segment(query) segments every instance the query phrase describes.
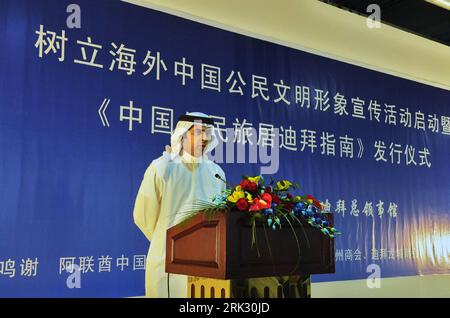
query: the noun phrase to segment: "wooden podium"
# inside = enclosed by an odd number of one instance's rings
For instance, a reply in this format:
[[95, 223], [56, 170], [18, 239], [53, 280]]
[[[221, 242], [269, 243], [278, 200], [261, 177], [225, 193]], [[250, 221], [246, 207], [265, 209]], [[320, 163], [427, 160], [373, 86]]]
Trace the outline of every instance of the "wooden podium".
[[[261, 221], [256, 223], [255, 231], [253, 231], [247, 217], [240, 211], [222, 211], [211, 217], [201, 212], [187, 223], [174, 226], [167, 231], [166, 272], [188, 275], [188, 297], [213, 298], [217, 297], [224, 298], [245, 297], [260, 298], [274, 295], [273, 286], [263, 286], [262, 290], [252, 286], [255, 278], [270, 277], [272, 281], [278, 280], [276, 297], [310, 297], [310, 274], [335, 273], [334, 256], [334, 242], [319, 230], [302, 221], [302, 226], [296, 222], [288, 223], [283, 221], [281, 229], [273, 230]], [[333, 214], [326, 214], [329, 222], [333, 225]], [[256, 233], [256, 243], [252, 245], [252, 233]]]

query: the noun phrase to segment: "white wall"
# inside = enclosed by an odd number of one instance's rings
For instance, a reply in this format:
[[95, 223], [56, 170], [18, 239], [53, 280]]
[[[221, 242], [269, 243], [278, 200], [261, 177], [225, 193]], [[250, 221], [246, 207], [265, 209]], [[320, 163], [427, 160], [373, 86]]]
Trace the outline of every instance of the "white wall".
[[[315, 0], [213, 0], [124, 0], [232, 31], [296, 48], [405, 78], [450, 90], [450, 47], [405, 32], [385, 25], [378, 29], [368, 29], [364, 17], [338, 9]], [[327, 283], [313, 283], [312, 290], [313, 297], [450, 297], [450, 275], [432, 275], [382, 279], [381, 289], [367, 289], [365, 280], [344, 281]]]

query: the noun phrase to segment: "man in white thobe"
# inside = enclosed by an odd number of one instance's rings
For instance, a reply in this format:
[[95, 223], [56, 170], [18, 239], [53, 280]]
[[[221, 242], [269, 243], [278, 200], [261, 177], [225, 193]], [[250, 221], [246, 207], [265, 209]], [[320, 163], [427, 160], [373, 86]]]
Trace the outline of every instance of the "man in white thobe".
[[217, 174], [225, 181], [225, 175], [222, 169], [216, 164], [208, 159], [207, 155], [218, 143], [215, 132], [212, 119], [202, 113], [195, 112], [181, 116], [171, 137], [171, 144], [162, 155], [151, 163], [145, 172], [136, 200], [133, 213], [135, 223], [141, 230], [150, 242], [150, 246], [146, 263], [145, 284], [147, 297], [170, 297], [183, 298], [187, 297], [187, 276], [174, 274], [168, 275], [165, 271], [166, 241], [166, 230], [176, 224], [182, 219], [181, 211], [188, 209], [191, 204], [197, 201], [211, 201], [214, 196], [220, 194], [225, 188], [225, 183], [217, 178]]

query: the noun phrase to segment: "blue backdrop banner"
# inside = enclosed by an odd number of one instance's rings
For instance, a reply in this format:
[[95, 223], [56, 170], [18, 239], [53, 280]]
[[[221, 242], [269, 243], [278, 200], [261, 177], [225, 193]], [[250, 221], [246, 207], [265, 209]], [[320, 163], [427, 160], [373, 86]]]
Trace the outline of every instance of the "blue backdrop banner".
[[[240, 163], [235, 160], [218, 160], [230, 183], [238, 183], [242, 175], [258, 175], [262, 166], [273, 166], [272, 178], [285, 178], [300, 183], [302, 194], [312, 193], [334, 214], [336, 226], [343, 234], [335, 240], [336, 273], [313, 276], [313, 282], [364, 279], [377, 267], [382, 277], [450, 273], [450, 91], [444, 90], [265, 41], [234, 33], [120, 1], [102, 0], [78, 0], [76, 6], [65, 0], [1, 0], [0, 6], [0, 296], [113, 297], [144, 295], [145, 260], [149, 243], [133, 222], [132, 214], [135, 198], [145, 170], [152, 160], [161, 155], [179, 116], [189, 111], [200, 111], [211, 115], [226, 144], [250, 144], [248, 133], [252, 127], [257, 133], [257, 145], [272, 151], [271, 162]], [[71, 263], [80, 267], [82, 286], [67, 286]], [[226, 128], [235, 128], [235, 136], [224, 135]], [[77, 12], [81, 23], [77, 28]]]

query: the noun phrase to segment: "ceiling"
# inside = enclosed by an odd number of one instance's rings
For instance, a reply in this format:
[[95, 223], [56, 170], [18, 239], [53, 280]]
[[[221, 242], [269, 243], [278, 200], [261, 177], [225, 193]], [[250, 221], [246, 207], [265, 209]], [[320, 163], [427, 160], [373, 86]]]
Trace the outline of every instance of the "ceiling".
[[[403, 30], [440, 43], [450, 46], [450, 0], [432, 0], [429, 1], [419, 0], [328, 0], [319, 0], [323, 2], [351, 12], [365, 16], [370, 15], [366, 11], [369, 4], [379, 4], [381, 11], [381, 18], [382, 22]], [[429, 2], [435, 2], [434, 4]]]

